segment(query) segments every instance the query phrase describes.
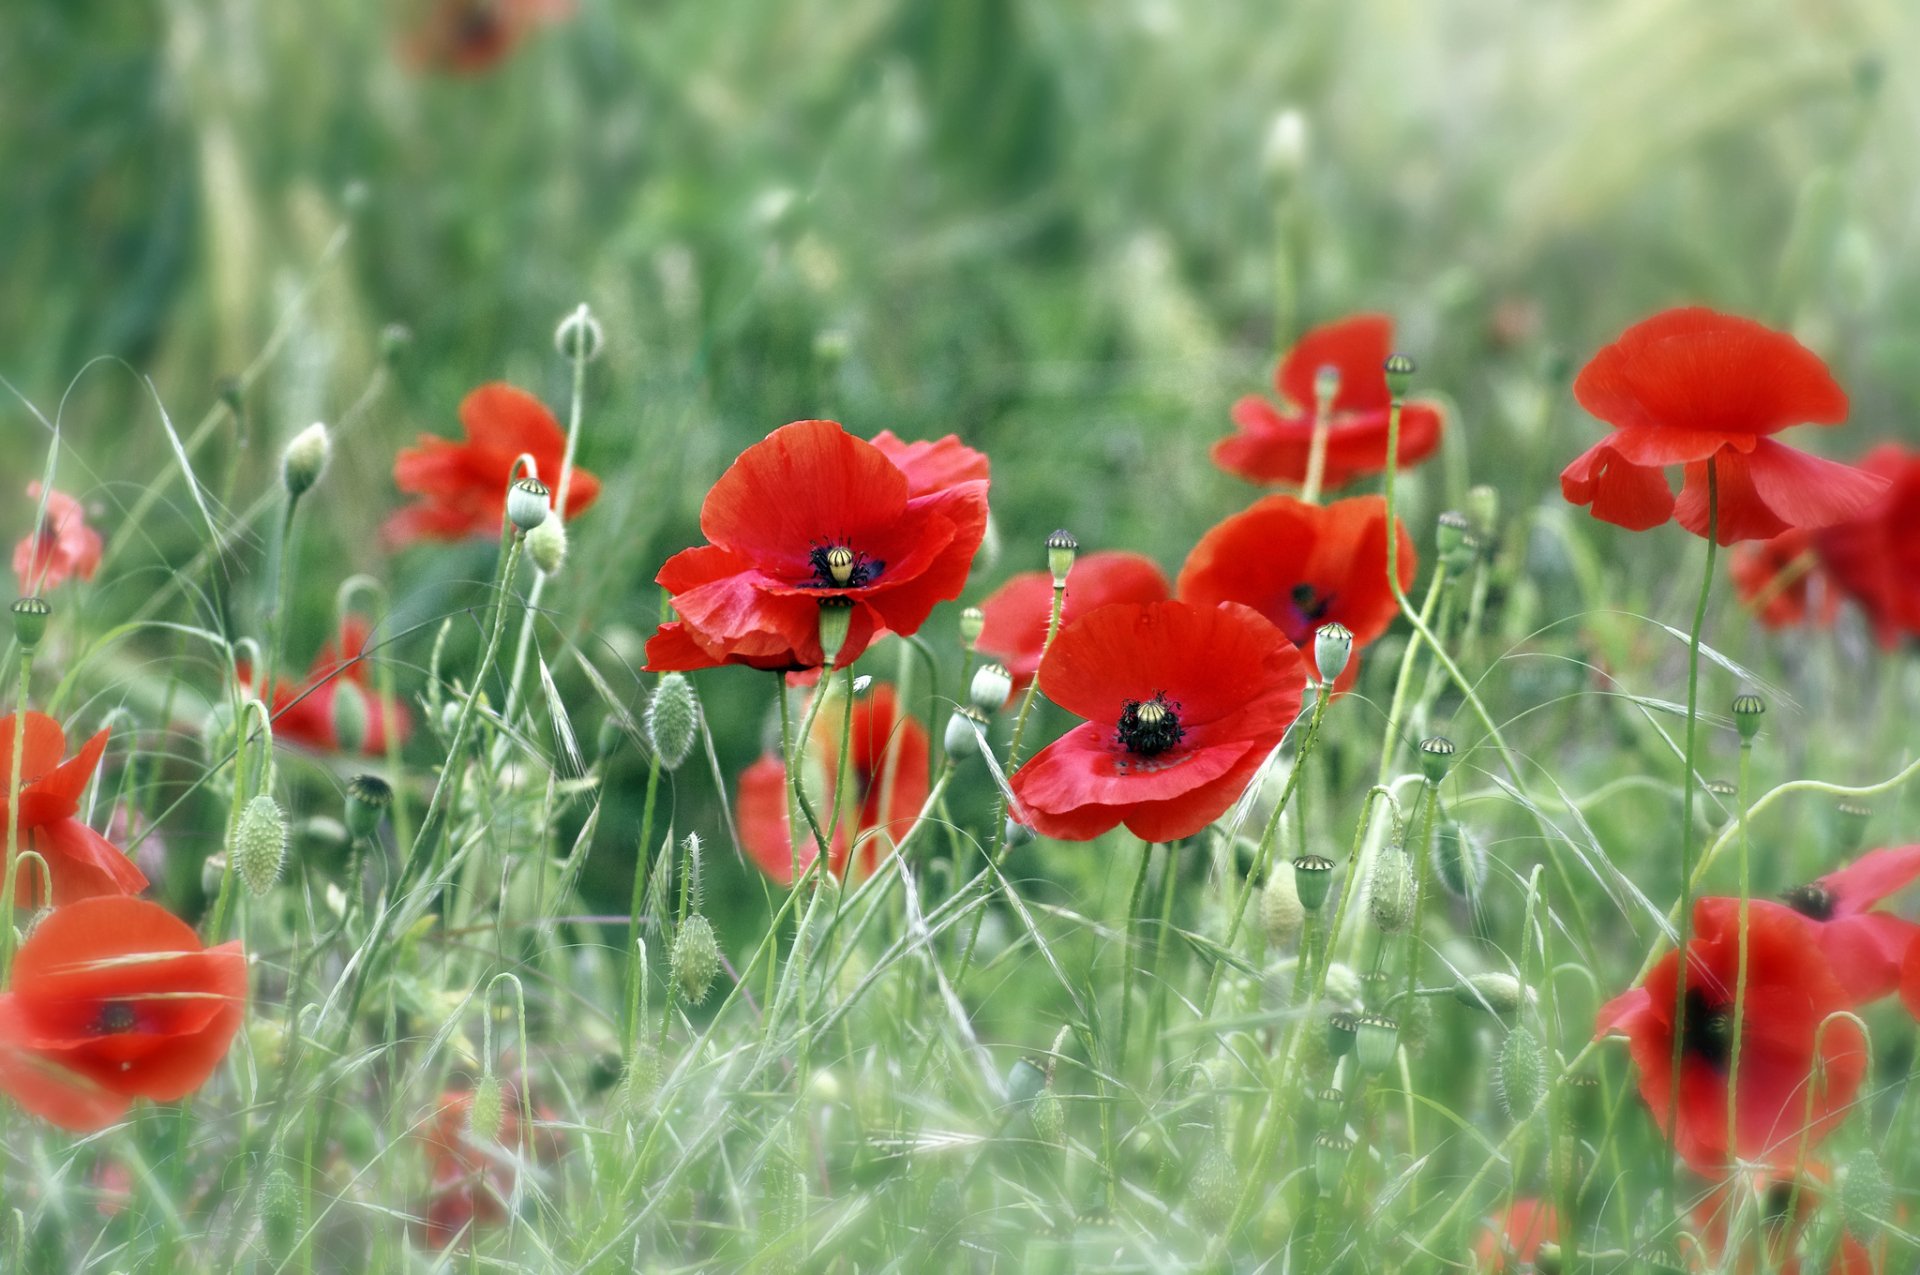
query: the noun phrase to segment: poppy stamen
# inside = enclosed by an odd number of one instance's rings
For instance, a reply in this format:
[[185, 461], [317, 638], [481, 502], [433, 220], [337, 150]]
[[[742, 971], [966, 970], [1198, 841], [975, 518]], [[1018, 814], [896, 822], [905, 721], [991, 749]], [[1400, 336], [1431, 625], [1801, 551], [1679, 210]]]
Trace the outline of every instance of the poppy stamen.
[[102, 1035], [117, 1035], [131, 1033], [138, 1025], [138, 1016], [132, 1005], [120, 1001], [112, 1001], [102, 1005], [94, 1025], [95, 1033]]
[[1733, 1045], [1733, 1014], [1731, 1004], [1712, 1002], [1700, 988], [1688, 990], [1683, 1048], [1689, 1054], [1719, 1071], [1727, 1067]]
[[1835, 902], [1832, 892], [1818, 882], [1814, 882], [1793, 887], [1782, 892], [1780, 896], [1783, 902], [1794, 911], [1815, 921], [1827, 921], [1833, 919]]
[[844, 544], [814, 545], [809, 552], [808, 561], [813, 574], [812, 586], [824, 588], [857, 588], [865, 586], [879, 576], [884, 564], [856, 551]]
[[1296, 645], [1304, 644], [1324, 621], [1333, 604], [1335, 595], [1331, 593], [1322, 595], [1313, 583], [1301, 582], [1293, 586], [1289, 596], [1291, 623], [1281, 625]]
[[1136, 755], [1151, 757], [1161, 754], [1178, 744], [1185, 734], [1176, 710], [1178, 706], [1166, 700], [1163, 693], [1157, 693], [1151, 700], [1125, 700], [1116, 735], [1121, 745]]

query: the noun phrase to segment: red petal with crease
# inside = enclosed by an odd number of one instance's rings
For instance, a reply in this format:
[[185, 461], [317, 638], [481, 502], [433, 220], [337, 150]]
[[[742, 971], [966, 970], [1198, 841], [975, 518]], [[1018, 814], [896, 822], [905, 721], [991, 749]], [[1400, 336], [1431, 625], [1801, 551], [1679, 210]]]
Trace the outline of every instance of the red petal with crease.
[[1673, 515], [1675, 500], [1667, 479], [1659, 468], [1632, 465], [1614, 452], [1608, 440], [1601, 441], [1570, 463], [1561, 474], [1562, 496], [1571, 504], [1590, 506], [1595, 518], [1632, 530], [1646, 530], [1664, 523]]

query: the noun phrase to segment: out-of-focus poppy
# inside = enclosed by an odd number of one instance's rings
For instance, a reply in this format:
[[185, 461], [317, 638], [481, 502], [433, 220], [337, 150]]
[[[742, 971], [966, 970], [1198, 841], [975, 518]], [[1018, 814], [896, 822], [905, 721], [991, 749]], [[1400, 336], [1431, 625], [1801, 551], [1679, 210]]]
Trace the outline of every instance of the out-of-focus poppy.
[[[1719, 543], [1775, 537], [1791, 528], [1822, 528], [1862, 513], [1888, 485], [1881, 477], [1784, 446], [1769, 436], [1799, 423], [1837, 424], [1847, 416], [1848, 399], [1819, 357], [1791, 337], [1748, 319], [1695, 307], [1668, 310], [1636, 324], [1594, 356], [1575, 380], [1575, 396], [1587, 411], [1613, 426], [1613, 432], [1568, 465], [1561, 475], [1562, 493], [1570, 503], [1590, 506], [1595, 518], [1640, 531], [1674, 519], [1698, 536], [1709, 532], [1708, 463], [1712, 462], [1718, 488], [1714, 534]], [[1670, 464], [1684, 466], [1684, 486], [1676, 501], [1663, 469]]]
[[403, 57], [416, 69], [471, 75], [483, 73], [497, 66], [538, 26], [571, 17], [574, 8], [572, 0], [434, 0], [422, 22], [402, 42]]
[[[387, 520], [383, 533], [391, 544], [402, 545], [424, 539], [459, 540], [475, 535], [500, 535], [505, 515], [507, 493], [519, 456], [532, 457], [540, 480], [553, 490], [559, 485], [565, 452], [565, 432], [539, 399], [512, 385], [496, 382], [480, 386], [465, 397], [458, 410], [466, 439], [457, 442], [432, 435], [420, 434], [415, 447], [401, 450], [395, 461], [394, 475], [397, 488], [419, 499]], [[600, 480], [576, 464], [568, 481], [566, 515], [570, 519], [586, 511], [599, 496]]]
[[834, 421], [802, 421], [783, 426], [744, 452], [708, 492], [700, 520], [710, 544], [683, 551], [667, 561], [655, 579], [670, 592], [678, 619], [663, 625], [647, 645], [649, 671], [691, 670], [731, 663], [782, 671], [819, 667], [825, 660], [819, 637], [822, 606], [846, 607], [846, 631], [835, 667], [851, 664], [882, 631], [911, 636], [939, 602], [958, 598], [986, 529], [988, 483], [972, 478], [914, 496], [910, 479], [879, 447], [852, 436]]
[[[297, 743], [322, 751], [355, 751], [374, 756], [386, 752], [389, 727], [398, 732], [398, 742], [405, 742], [412, 725], [407, 706], [395, 700], [390, 719], [373, 681], [368, 646], [372, 634], [365, 619], [351, 614], [343, 619], [339, 636], [321, 647], [304, 679], [295, 686], [278, 681], [263, 698], [270, 708], [276, 741]], [[243, 663], [238, 670], [242, 685], [259, 693], [253, 686], [253, 670]], [[361, 733], [358, 742], [342, 739], [342, 728]], [[350, 710], [342, 702], [349, 695], [357, 701]]]
[[[1053, 586], [1051, 573], [1036, 570], [1012, 576], [980, 604], [985, 620], [975, 648], [1001, 661], [1012, 675], [1015, 691], [1025, 689], [1039, 665], [1051, 616]], [[1168, 600], [1172, 591], [1158, 565], [1142, 555], [1124, 551], [1097, 551], [1078, 555], [1069, 572], [1062, 602], [1062, 625], [1103, 606], [1118, 603], [1147, 603]]]
[[[1738, 1275], [1777, 1271], [1782, 1275], [1806, 1275], [1808, 1269], [1802, 1249], [1812, 1219], [1828, 1188], [1829, 1171], [1822, 1165], [1808, 1164], [1796, 1191], [1794, 1179], [1765, 1173], [1740, 1175], [1720, 1181], [1690, 1212], [1700, 1243], [1703, 1268]], [[1869, 1249], [1851, 1234], [1843, 1231], [1826, 1271], [1831, 1275], [1875, 1275], [1877, 1265]], [[1729, 1253], [1730, 1235], [1737, 1225], [1744, 1236]], [[1737, 1217], [1741, 1209], [1754, 1211], [1747, 1219]], [[1756, 1198], [1745, 1200], [1739, 1198], [1750, 1189]]]
[[91, 1132], [118, 1120], [137, 1098], [174, 1102], [200, 1089], [224, 1057], [243, 1019], [247, 995], [246, 959], [237, 940], [205, 950], [193, 929], [154, 903], [127, 897], [97, 897], [59, 907], [40, 923], [16, 956], [11, 989], [0, 995], [0, 1086], [27, 1110], [69, 1130]]
[[1144, 841], [1165, 842], [1195, 834], [1227, 811], [1298, 715], [1305, 683], [1302, 660], [1284, 634], [1250, 607], [1169, 602], [1104, 606], [1063, 627], [1038, 670], [1039, 685], [1050, 700], [1085, 720], [1029, 760], [1012, 778], [1016, 818], [1044, 835], [1065, 840], [1090, 840], [1123, 823]]
[[[85, 512], [79, 501], [55, 489], [45, 492], [46, 506], [38, 528], [15, 545], [13, 565], [22, 596], [30, 596], [56, 588], [69, 579], [91, 580], [100, 565], [103, 552], [102, 537], [85, 523]], [[26, 491], [29, 501], [39, 502], [43, 486], [37, 481], [30, 483]]]
[[[1215, 443], [1212, 456], [1223, 469], [1254, 482], [1304, 484], [1308, 476], [1316, 410], [1316, 381], [1323, 368], [1338, 374], [1338, 386], [1328, 413], [1322, 481], [1330, 489], [1386, 469], [1390, 395], [1383, 368], [1392, 346], [1392, 319], [1382, 314], [1360, 314], [1312, 329], [1280, 360], [1275, 377], [1280, 403], [1253, 396], [1242, 397], [1231, 410], [1240, 433]], [[1437, 404], [1416, 401], [1403, 404], [1397, 452], [1397, 467], [1413, 466], [1432, 454], [1441, 440], [1443, 413]]]
[[1816, 617], [1822, 625], [1833, 623], [1841, 596], [1824, 576], [1813, 548], [1814, 533], [1799, 529], [1791, 529], [1771, 539], [1735, 545], [1728, 568], [1738, 596], [1767, 627], [1775, 628], [1796, 626]]
[[1488, 1218], [1475, 1247], [1476, 1270], [1491, 1275], [1531, 1268], [1542, 1243], [1558, 1242], [1560, 1229], [1557, 1211], [1554, 1206], [1536, 1198], [1515, 1198], [1501, 1218]]
[[[1920, 876], [1920, 845], [1872, 850], [1848, 866], [1781, 894], [1786, 906], [1812, 922], [1821, 949], [1834, 976], [1856, 1004], [1868, 1002], [1892, 993], [1898, 985], [1901, 964], [1914, 939], [1920, 936], [1920, 926], [1890, 913], [1869, 910]], [[1737, 910], [1738, 899], [1717, 899], [1711, 906]]]
[[[18, 812], [21, 847], [35, 851], [45, 859], [52, 882], [52, 905], [59, 907], [91, 896], [133, 894], [147, 887], [148, 878], [126, 855], [78, 817], [80, 798], [99, 763], [109, 736], [104, 729], [87, 741], [73, 758], [65, 760], [66, 740], [58, 721], [30, 710], [25, 715], [23, 747], [20, 754], [22, 785]], [[0, 776], [11, 777], [17, 718], [12, 714], [0, 720]], [[40, 903], [40, 876], [31, 866], [20, 869], [16, 898], [27, 907]], [[6, 790], [0, 786], [0, 838], [5, 836]]]
[[[929, 736], [919, 722], [901, 712], [892, 686], [879, 685], [853, 703], [847, 766], [850, 789], [841, 800], [832, 791], [839, 772], [840, 707], [829, 702], [815, 718], [810, 751], [824, 779], [822, 807], [816, 812], [823, 825], [837, 821], [830, 847], [829, 867], [836, 876], [846, 876], [850, 857], [857, 847], [858, 875], [870, 874], [908, 831], [928, 795]], [[791, 884], [795, 848], [788, 816], [789, 800], [786, 770], [778, 756], [765, 756], [741, 775], [737, 800], [738, 823], [743, 848], [758, 867], [780, 884]], [[801, 829], [798, 860], [803, 871], [818, 855], [810, 830]]]
[[1826, 576], [1862, 607], [1882, 645], [1892, 646], [1899, 638], [1920, 636], [1920, 455], [1890, 443], [1873, 448], [1861, 461], [1861, 468], [1888, 481], [1888, 490], [1861, 516], [1818, 531], [1812, 540]]
[[[425, 1149], [429, 1172], [429, 1188], [420, 1228], [422, 1241], [434, 1249], [445, 1249], [464, 1234], [504, 1222], [521, 1166], [522, 1100], [517, 1085], [502, 1084], [499, 1128], [488, 1138], [471, 1127], [474, 1090], [460, 1089], [443, 1092], [435, 1113], [417, 1134]], [[538, 1106], [525, 1150], [534, 1162], [555, 1161], [564, 1149], [558, 1131], [551, 1127], [552, 1111]]]
[[928, 495], [974, 481], [987, 482], [990, 478], [990, 462], [985, 454], [966, 445], [954, 434], [937, 440], [908, 442], [900, 439], [889, 430], [883, 430], [870, 441], [907, 478], [909, 498]]

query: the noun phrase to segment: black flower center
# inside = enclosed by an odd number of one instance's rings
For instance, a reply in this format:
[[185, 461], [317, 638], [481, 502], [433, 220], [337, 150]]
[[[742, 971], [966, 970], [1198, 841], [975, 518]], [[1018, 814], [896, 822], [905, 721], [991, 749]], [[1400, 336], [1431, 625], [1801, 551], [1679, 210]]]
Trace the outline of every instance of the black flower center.
[[103, 1035], [116, 1035], [129, 1033], [138, 1026], [138, 1016], [132, 1005], [116, 1001], [104, 1004], [100, 1009], [94, 1025], [95, 1033]]
[[1685, 1053], [1718, 1070], [1725, 1071], [1731, 1054], [1734, 1030], [1732, 1005], [1712, 998], [1702, 989], [1692, 988], [1687, 991], [1683, 1044]]
[[1167, 700], [1163, 693], [1157, 693], [1150, 700], [1125, 700], [1117, 731], [1117, 740], [1129, 751], [1139, 756], [1153, 757], [1165, 752], [1180, 742], [1185, 732], [1179, 720], [1176, 704]]
[[1827, 921], [1833, 918], [1835, 902], [1833, 895], [1827, 888], [1816, 882], [1794, 887], [1782, 892], [1780, 897], [1792, 910], [1817, 921]]
[[1336, 595], [1330, 593], [1323, 596], [1313, 584], [1302, 581], [1293, 587], [1289, 596], [1289, 614], [1282, 626], [1290, 640], [1299, 646], [1308, 640], [1324, 621]]
[[808, 586], [821, 588], [858, 588], [869, 584], [881, 574], [885, 564], [842, 544], [817, 544], [809, 550], [808, 563], [813, 574]]

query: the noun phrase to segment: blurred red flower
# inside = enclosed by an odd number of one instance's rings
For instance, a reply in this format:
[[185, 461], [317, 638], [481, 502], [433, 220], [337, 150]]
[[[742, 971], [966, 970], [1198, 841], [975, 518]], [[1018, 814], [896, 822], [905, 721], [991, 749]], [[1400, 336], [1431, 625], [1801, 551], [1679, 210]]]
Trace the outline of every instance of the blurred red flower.
[[[1847, 415], [1848, 399], [1820, 359], [1790, 336], [1744, 318], [1695, 307], [1668, 310], [1634, 325], [1593, 357], [1576, 379], [1574, 393], [1586, 411], [1615, 427], [1613, 432], [1567, 466], [1561, 477], [1563, 495], [1571, 503], [1590, 506], [1595, 517], [1637, 531], [1675, 520], [1698, 536], [1708, 535], [1708, 461], [1714, 463], [1718, 489], [1717, 536], [1719, 543], [1772, 538], [1793, 527], [1810, 529], [1831, 525], [1862, 513], [1886, 486], [1885, 479], [1781, 445], [1767, 436], [1798, 423], [1838, 424]], [[1683, 464], [1684, 487], [1676, 500], [1662, 469]]]
[[[1038, 668], [1051, 615], [1053, 584], [1049, 571], [1016, 573], [981, 603], [985, 621], [976, 645], [979, 652], [999, 659], [1013, 676], [1014, 691], [1024, 690]], [[1160, 568], [1144, 555], [1123, 551], [1098, 551], [1078, 555], [1069, 573], [1062, 605], [1061, 625], [1114, 602], [1147, 603], [1167, 600], [1172, 592]]]
[[219, 1065], [243, 1019], [247, 995], [247, 961], [237, 940], [206, 950], [193, 929], [154, 903], [127, 897], [99, 897], [59, 907], [40, 923], [16, 955], [11, 989], [0, 996], [0, 1086], [27, 1110], [69, 1130], [91, 1132], [118, 1120], [138, 1097], [171, 1103], [197, 1090]]
[[[80, 798], [99, 763], [109, 738], [106, 729], [93, 736], [71, 760], [65, 760], [66, 740], [57, 720], [30, 710], [25, 715], [23, 747], [20, 754], [22, 784], [19, 811], [20, 847], [38, 852], [45, 860], [52, 880], [52, 905], [59, 907], [91, 896], [133, 894], [147, 887], [148, 877], [123, 853], [78, 817]], [[0, 718], [0, 777], [0, 785], [7, 783], [12, 771], [17, 715]], [[17, 897], [22, 906], [40, 905], [40, 873], [28, 866], [20, 871]], [[0, 786], [0, 821], [7, 817], [5, 788]], [[5, 836], [4, 822], [0, 822], [0, 839]]]
[[702, 506], [701, 524], [710, 544], [683, 551], [668, 560], [655, 579], [671, 593], [678, 619], [663, 625], [647, 645], [649, 671], [691, 670], [735, 663], [773, 671], [813, 668], [825, 662], [819, 638], [819, 609], [828, 600], [851, 607], [837, 668], [853, 663], [881, 631], [914, 634], [937, 603], [959, 597], [987, 524], [987, 481], [970, 478], [914, 496], [912, 480], [879, 447], [851, 436], [837, 422], [812, 420], [787, 424], [747, 449], [711, 488]]
[[[541, 402], [527, 392], [504, 382], [481, 385], [464, 398], [458, 411], [466, 438], [461, 443], [422, 433], [413, 448], [403, 449], [395, 460], [394, 475], [397, 488], [420, 499], [388, 519], [383, 531], [390, 544], [402, 545], [424, 539], [458, 540], [477, 535], [498, 536], [503, 527], [508, 489], [520, 455], [531, 455], [541, 481], [557, 491], [565, 455], [565, 431]], [[569, 520], [589, 508], [599, 495], [600, 480], [576, 465], [569, 480], [566, 511]]]
[[1813, 533], [1796, 527], [1768, 540], [1743, 543], [1735, 547], [1730, 558], [1730, 574], [1738, 596], [1768, 628], [1793, 627], [1816, 617], [1821, 625], [1831, 624], [1837, 613], [1840, 596], [1818, 567]]
[[506, 58], [535, 27], [570, 17], [573, 12], [573, 0], [435, 0], [422, 23], [402, 41], [402, 54], [413, 68], [459, 74], [478, 74], [491, 69]]
[[1042, 750], [1014, 774], [1015, 816], [1041, 834], [1064, 840], [1088, 841], [1123, 823], [1144, 841], [1165, 842], [1194, 834], [1222, 815], [1238, 798], [1299, 713], [1305, 681], [1301, 659], [1285, 634], [1247, 606], [1166, 602], [1104, 606], [1063, 627], [1037, 673], [1048, 699], [1086, 720]]
[[[38, 528], [16, 545], [12, 562], [22, 596], [32, 596], [55, 588], [69, 579], [91, 580], [100, 564], [104, 547], [100, 535], [86, 525], [83, 506], [75, 499], [57, 490], [46, 491], [46, 508]], [[37, 481], [27, 485], [28, 500], [39, 502], [43, 485]]]
[[1560, 1229], [1557, 1211], [1553, 1205], [1535, 1198], [1515, 1198], [1502, 1218], [1488, 1218], [1475, 1247], [1476, 1271], [1499, 1273], [1531, 1268], [1540, 1247], [1545, 1242], [1558, 1242]]
[[[1303, 484], [1307, 476], [1315, 416], [1315, 383], [1320, 369], [1330, 367], [1339, 373], [1338, 393], [1332, 399], [1322, 481], [1329, 490], [1386, 469], [1390, 396], [1383, 366], [1392, 349], [1393, 320], [1382, 314], [1361, 314], [1309, 330], [1281, 360], [1274, 376], [1280, 404], [1253, 396], [1241, 397], [1231, 411], [1240, 433], [1215, 443], [1212, 456], [1223, 469], [1254, 482]], [[1398, 467], [1414, 466], [1434, 452], [1442, 438], [1442, 412], [1437, 404], [1416, 401], [1403, 404], [1397, 455]]]
[[[1743, 1175], [1721, 1181], [1690, 1211], [1703, 1251], [1704, 1268], [1739, 1275], [1778, 1271], [1782, 1275], [1804, 1275], [1807, 1269], [1797, 1250], [1826, 1192], [1830, 1174], [1823, 1165], [1808, 1164], [1797, 1191], [1793, 1179], [1760, 1174]], [[1869, 1249], [1843, 1230], [1833, 1262], [1825, 1268], [1830, 1275], [1873, 1275], [1878, 1267]], [[1729, 1234], [1740, 1210], [1757, 1208], [1758, 1216], [1740, 1222], [1744, 1237], [1736, 1253], [1728, 1253]], [[1745, 1201], [1739, 1197], [1749, 1188], [1758, 1195], [1757, 1201]]]
[[[1354, 655], [1335, 684], [1342, 690], [1351, 686], [1358, 675], [1360, 649], [1386, 632], [1399, 609], [1388, 583], [1385, 498], [1373, 494], [1317, 506], [1283, 495], [1266, 497], [1208, 530], [1189, 555], [1178, 577], [1178, 597], [1204, 606], [1231, 601], [1253, 608], [1275, 624], [1310, 659], [1316, 630], [1324, 624], [1339, 622], [1352, 632]], [[1396, 524], [1398, 574], [1402, 590], [1412, 585], [1417, 568], [1413, 545], [1403, 526]]]
[[[882, 684], [854, 702], [852, 714], [847, 778], [851, 786], [831, 840], [829, 866], [835, 876], [846, 876], [850, 853], [858, 846], [858, 875], [869, 875], [907, 832], [928, 795], [929, 736], [914, 718], [901, 714], [893, 687]], [[741, 775], [737, 799], [737, 819], [743, 847], [757, 866], [779, 884], [791, 885], [794, 859], [786, 771], [778, 756], [768, 755], [758, 760]], [[829, 702], [816, 717], [810, 748], [825, 782], [816, 814], [824, 826], [834, 820], [832, 789], [839, 768], [840, 708]], [[801, 829], [799, 863], [803, 871], [818, 854], [809, 830]], [[888, 768], [892, 769], [890, 800], [888, 796]]]
[[[1725, 1168], [1729, 1158], [1789, 1168], [1799, 1153], [1803, 1131], [1809, 1145], [1820, 1140], [1843, 1120], [1866, 1071], [1865, 1040], [1851, 1019], [1834, 1019], [1821, 1035], [1817, 1078], [1815, 1044], [1822, 1022], [1853, 1003], [1820, 956], [1812, 923], [1784, 908], [1754, 904], [1749, 917], [1747, 981], [1735, 1132], [1729, 1148], [1727, 1086], [1739, 961], [1738, 911], [1702, 899], [1696, 907], [1686, 971], [1686, 1017], [1675, 1128], [1668, 1129], [1676, 998], [1680, 961], [1677, 951], [1666, 954], [1644, 982], [1600, 1008], [1595, 1034], [1619, 1033], [1627, 1036], [1643, 1099], [1682, 1157], [1698, 1171], [1712, 1176]], [[1812, 1123], [1804, 1124], [1812, 1084]]]
[[1888, 442], [1869, 451], [1862, 459], [1860, 468], [1888, 481], [1888, 489], [1861, 517], [1850, 519], [1817, 532], [1812, 540], [1826, 574], [1862, 607], [1882, 644], [1891, 647], [1900, 636], [1920, 636], [1920, 455]]
[[[1782, 893], [1785, 906], [1812, 922], [1816, 938], [1834, 976], [1856, 1005], [1891, 994], [1898, 987], [1901, 963], [1914, 939], [1920, 936], [1920, 925], [1889, 913], [1869, 911], [1876, 904], [1920, 877], [1920, 845], [1872, 850], [1844, 868]], [[1703, 900], [1715, 907], [1737, 911], [1738, 899]], [[1756, 901], [1754, 907], [1776, 906]]]
[[[361, 616], [344, 616], [338, 638], [321, 646], [305, 678], [295, 686], [279, 681], [263, 697], [272, 715], [275, 741], [297, 743], [322, 751], [342, 751], [340, 701], [343, 694], [359, 695], [364, 714], [365, 733], [357, 751], [371, 756], [386, 751], [389, 720], [371, 674], [370, 627]], [[395, 699], [390, 723], [403, 744], [410, 732], [411, 721], [407, 706]], [[243, 662], [237, 667], [241, 685], [257, 693], [252, 668]]]
[[1912, 1015], [1920, 1020], [1920, 938], [1910, 944], [1902, 965], [1899, 990], [1902, 1001]]

